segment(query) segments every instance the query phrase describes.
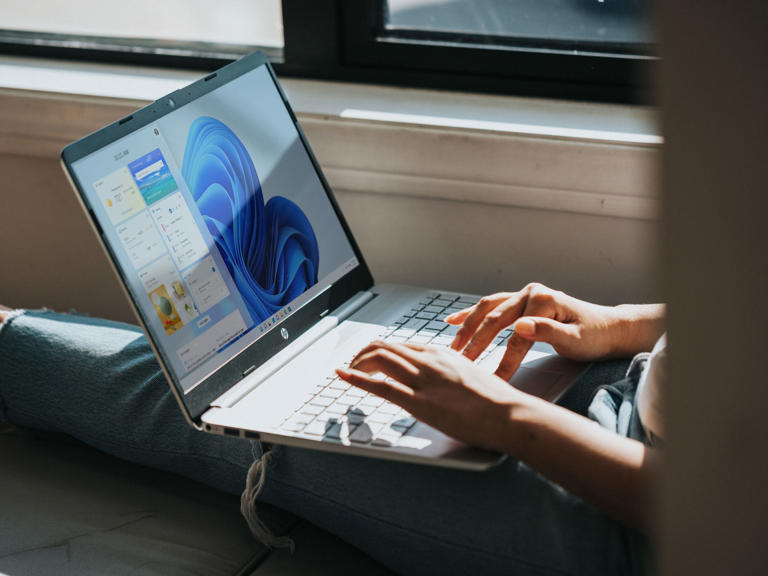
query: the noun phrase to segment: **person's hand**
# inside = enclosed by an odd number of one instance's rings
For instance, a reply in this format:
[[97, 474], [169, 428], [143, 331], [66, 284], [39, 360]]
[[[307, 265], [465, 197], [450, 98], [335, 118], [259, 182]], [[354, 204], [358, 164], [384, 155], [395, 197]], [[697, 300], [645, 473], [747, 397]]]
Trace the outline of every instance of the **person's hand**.
[[[359, 352], [350, 364], [349, 369], [337, 369], [338, 375], [349, 383], [401, 406], [419, 420], [469, 444], [492, 450], [508, 452], [511, 435], [506, 428], [510, 425], [511, 407], [516, 395], [522, 394], [500, 378], [482, 369], [465, 357], [450, 349], [408, 344], [397, 344], [375, 341]], [[384, 381], [371, 376], [380, 372], [390, 378]]]
[[499, 332], [510, 326], [514, 326], [514, 333], [510, 336], [505, 353], [496, 371], [496, 375], [508, 381], [518, 369], [533, 342], [540, 341], [551, 344], [560, 356], [583, 361], [600, 359], [624, 354], [627, 347], [624, 328], [627, 314], [620, 313], [618, 308], [597, 305], [582, 301], [534, 282], [517, 292], [495, 294], [484, 297], [475, 305], [448, 316], [445, 321], [454, 325], [462, 325], [450, 346], [471, 360], [476, 359], [493, 340]]

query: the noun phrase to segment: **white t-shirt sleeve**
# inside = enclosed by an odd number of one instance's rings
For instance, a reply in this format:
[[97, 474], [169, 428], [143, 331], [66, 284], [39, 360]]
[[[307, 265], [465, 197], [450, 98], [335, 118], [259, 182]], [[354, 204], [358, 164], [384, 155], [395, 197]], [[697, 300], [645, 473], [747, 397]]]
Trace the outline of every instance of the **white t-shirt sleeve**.
[[636, 398], [639, 417], [642, 424], [646, 431], [659, 438], [665, 438], [663, 396], [663, 388], [666, 384], [666, 332], [655, 344], [644, 370], [640, 377]]

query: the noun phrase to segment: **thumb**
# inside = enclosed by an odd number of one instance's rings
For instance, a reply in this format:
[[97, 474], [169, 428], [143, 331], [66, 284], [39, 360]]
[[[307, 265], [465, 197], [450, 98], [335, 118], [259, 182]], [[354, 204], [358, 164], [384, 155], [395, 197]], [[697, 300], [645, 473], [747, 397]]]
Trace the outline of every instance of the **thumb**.
[[526, 340], [546, 342], [556, 348], [562, 345], [566, 345], [578, 337], [578, 327], [574, 324], [565, 324], [549, 318], [541, 317], [525, 317], [517, 320], [514, 325], [515, 333]]

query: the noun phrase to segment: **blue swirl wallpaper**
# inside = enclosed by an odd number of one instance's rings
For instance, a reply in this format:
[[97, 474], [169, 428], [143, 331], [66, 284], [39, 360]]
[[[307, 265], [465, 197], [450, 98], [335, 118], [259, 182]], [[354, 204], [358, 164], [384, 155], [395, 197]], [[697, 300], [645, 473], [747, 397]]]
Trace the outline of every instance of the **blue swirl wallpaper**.
[[258, 175], [247, 149], [230, 128], [217, 119], [202, 115], [192, 123], [188, 132], [182, 167], [182, 174], [197, 205], [255, 322], [260, 323], [318, 282], [319, 249], [316, 235], [304, 212], [293, 201], [281, 196], [273, 196], [265, 204]]

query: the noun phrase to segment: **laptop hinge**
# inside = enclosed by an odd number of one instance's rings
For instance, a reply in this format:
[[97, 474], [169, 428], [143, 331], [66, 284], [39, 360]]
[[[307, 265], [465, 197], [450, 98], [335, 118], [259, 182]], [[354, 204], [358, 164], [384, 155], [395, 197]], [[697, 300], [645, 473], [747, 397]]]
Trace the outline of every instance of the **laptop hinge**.
[[374, 298], [375, 294], [369, 291], [361, 291], [330, 313], [329, 316], [337, 318], [339, 324], [355, 313]]
[[247, 370], [242, 379], [224, 393], [210, 403], [210, 407], [227, 408], [232, 407], [260, 384], [269, 378], [315, 342], [329, 332], [371, 300], [375, 296], [371, 292], [361, 291], [332, 312], [326, 315], [296, 340], [257, 368]]

